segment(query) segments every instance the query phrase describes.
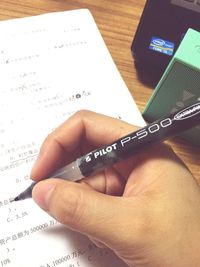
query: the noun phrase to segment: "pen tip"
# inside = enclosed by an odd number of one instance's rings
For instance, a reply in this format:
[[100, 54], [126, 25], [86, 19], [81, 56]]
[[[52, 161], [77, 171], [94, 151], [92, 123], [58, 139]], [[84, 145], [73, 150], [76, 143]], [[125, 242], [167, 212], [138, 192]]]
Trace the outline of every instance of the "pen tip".
[[22, 199], [18, 196], [14, 198], [12, 198], [10, 199], [10, 203], [21, 200]]
[[13, 199], [11, 202], [18, 201], [20, 200], [19, 196], [18, 196], [14, 198]]

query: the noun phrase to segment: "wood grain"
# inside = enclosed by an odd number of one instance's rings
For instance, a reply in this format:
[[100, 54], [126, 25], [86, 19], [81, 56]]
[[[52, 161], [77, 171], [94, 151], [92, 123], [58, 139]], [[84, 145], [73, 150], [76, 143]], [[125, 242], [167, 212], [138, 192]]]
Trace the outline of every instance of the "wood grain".
[[[63, 0], [7, 0], [0, 0], [0, 20], [23, 17], [50, 12], [61, 11], [82, 8], [88, 8], [92, 13], [108, 48], [120, 72], [126, 83], [140, 110], [142, 112], [153, 90], [151, 86], [143, 83], [139, 80], [130, 48], [135, 33], [145, 4], [145, 0], [117, 0], [113, 1], [109, 0], [79, 0], [75, 1]], [[200, 183], [200, 149], [178, 139], [168, 141], [168, 142], [189, 168], [198, 181]]]

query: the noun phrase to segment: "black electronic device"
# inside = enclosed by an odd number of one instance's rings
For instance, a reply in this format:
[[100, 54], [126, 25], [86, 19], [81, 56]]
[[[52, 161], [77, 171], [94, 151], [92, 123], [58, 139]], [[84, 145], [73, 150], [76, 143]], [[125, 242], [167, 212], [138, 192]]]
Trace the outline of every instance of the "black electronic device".
[[132, 53], [135, 60], [136, 69], [138, 70], [138, 74], [143, 82], [148, 82], [149, 77], [155, 85], [156, 85], [174, 54], [188, 29], [189, 27], [200, 32], [200, 0], [147, 0], [143, 12], [131, 46]]

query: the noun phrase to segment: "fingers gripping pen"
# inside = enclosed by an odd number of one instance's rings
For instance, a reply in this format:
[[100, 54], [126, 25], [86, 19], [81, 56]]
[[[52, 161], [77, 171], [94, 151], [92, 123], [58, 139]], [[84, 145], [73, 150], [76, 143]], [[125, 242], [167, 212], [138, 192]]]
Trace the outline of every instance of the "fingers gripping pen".
[[[148, 147], [161, 142], [165, 140], [182, 132], [192, 128], [200, 124], [200, 99], [197, 102], [175, 113], [171, 114], [166, 117], [156, 121], [140, 129], [121, 138], [110, 144], [106, 145], [91, 152], [79, 158], [75, 161], [51, 174], [50, 177], [75, 181], [88, 176], [104, 169], [123, 159], [125, 159], [143, 150]], [[32, 197], [32, 190], [37, 182], [33, 182], [26, 190], [17, 196], [14, 200], [15, 201], [26, 199]]]

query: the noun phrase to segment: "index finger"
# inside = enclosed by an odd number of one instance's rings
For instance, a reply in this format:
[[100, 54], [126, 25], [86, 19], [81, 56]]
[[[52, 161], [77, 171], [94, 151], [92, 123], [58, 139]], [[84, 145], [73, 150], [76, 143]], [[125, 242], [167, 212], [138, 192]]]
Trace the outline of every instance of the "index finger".
[[34, 165], [31, 172], [31, 177], [35, 180], [39, 180], [47, 176], [58, 168], [73, 161], [78, 157], [102, 145], [111, 143], [116, 140], [132, 131], [136, 130], [136, 127], [125, 122], [100, 114], [90, 111], [83, 110], [76, 113], [67, 120], [48, 136], [47, 137], [41, 147], [38, 159]]

